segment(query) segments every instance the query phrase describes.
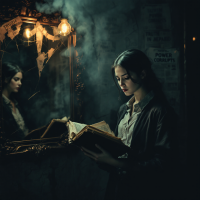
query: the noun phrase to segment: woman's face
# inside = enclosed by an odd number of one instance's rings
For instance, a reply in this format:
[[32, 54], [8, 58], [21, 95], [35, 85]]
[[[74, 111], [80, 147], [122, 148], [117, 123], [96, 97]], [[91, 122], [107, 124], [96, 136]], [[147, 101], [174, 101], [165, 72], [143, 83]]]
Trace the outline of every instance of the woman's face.
[[15, 92], [15, 93], [19, 91], [19, 87], [20, 88], [22, 84], [21, 81], [23, 77], [22, 78], [22, 74], [23, 73], [19, 72], [15, 74], [12, 78], [10, 82], [8, 83], [7, 88], [8, 89], [10, 93]]
[[[127, 72], [123, 67], [119, 66], [115, 67], [115, 75], [119, 85], [122, 90], [126, 96], [128, 96], [132, 95], [141, 87], [142, 81], [140, 77], [133, 72], [129, 72], [131, 76], [132, 77], [130, 78]], [[135, 81], [133, 82], [131, 79], [131, 78]]]

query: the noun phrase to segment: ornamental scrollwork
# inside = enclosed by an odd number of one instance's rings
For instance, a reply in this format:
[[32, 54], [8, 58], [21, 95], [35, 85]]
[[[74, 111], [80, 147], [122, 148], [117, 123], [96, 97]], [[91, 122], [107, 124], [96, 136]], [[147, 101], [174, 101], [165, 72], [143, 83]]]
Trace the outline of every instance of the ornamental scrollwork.
[[27, 148], [27, 152], [28, 151], [37, 155], [38, 155], [45, 152], [48, 148], [52, 148], [51, 147], [43, 144], [42, 145], [38, 144], [34, 144], [36, 145], [33, 145]]
[[[43, 13], [39, 13], [36, 9], [35, 2], [34, 0], [28, 0], [20, 1], [17, 0], [14, 2], [11, 3], [13, 4], [9, 4], [5, 2], [1, 2], [0, 15], [0, 20], [2, 21], [6, 20], [7, 21], [11, 19], [15, 18], [18, 16], [26, 18], [31, 18], [35, 19], [41, 23], [48, 24], [54, 24], [56, 25], [60, 23], [61, 15], [62, 14], [58, 12], [51, 14], [48, 15]], [[42, 0], [41, 1], [42, 3]]]

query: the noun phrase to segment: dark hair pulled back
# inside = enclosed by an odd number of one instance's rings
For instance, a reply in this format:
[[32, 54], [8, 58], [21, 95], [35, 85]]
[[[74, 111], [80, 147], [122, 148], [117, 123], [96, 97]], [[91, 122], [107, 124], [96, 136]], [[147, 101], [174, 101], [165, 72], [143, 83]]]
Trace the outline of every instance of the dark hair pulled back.
[[11, 80], [15, 75], [16, 74], [19, 72], [22, 72], [23, 73], [22, 69], [16, 64], [10, 62], [6, 62], [2, 64], [2, 88], [4, 88], [6, 84], [5, 80], [6, 81], [7, 79], [8, 83], [10, 83]]
[[116, 58], [112, 67], [112, 72], [113, 78], [116, 84], [119, 85], [116, 83], [115, 74], [115, 68], [118, 66], [125, 68], [130, 78], [130, 72], [135, 72], [139, 77], [144, 69], [146, 72], [146, 76], [143, 81], [144, 81], [144, 85], [149, 89], [154, 91], [155, 92], [160, 92], [162, 91], [162, 87], [161, 84], [157, 78], [151, 67], [151, 63], [149, 59], [142, 51], [135, 49], [129, 49], [131, 50], [127, 50], [122, 53]]

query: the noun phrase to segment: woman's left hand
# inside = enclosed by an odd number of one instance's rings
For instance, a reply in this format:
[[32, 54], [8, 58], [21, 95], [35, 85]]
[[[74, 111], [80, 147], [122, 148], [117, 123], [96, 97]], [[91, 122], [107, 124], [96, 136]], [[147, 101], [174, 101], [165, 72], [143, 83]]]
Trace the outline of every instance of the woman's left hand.
[[84, 154], [87, 156], [91, 158], [96, 161], [96, 162], [101, 163], [112, 165], [113, 161], [114, 160], [115, 160], [111, 155], [110, 153], [109, 153], [101, 147], [100, 146], [96, 144], [95, 146], [102, 152], [100, 153], [96, 153], [87, 149], [88, 148], [82, 147], [81, 146], [81, 150], [85, 153]]

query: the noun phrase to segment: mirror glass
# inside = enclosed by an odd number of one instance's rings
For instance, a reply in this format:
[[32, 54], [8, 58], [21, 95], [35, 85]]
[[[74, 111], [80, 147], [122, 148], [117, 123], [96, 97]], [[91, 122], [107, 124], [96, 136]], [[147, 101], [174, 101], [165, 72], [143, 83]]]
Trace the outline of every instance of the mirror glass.
[[[70, 36], [65, 36], [53, 37], [55, 33], [55, 27], [47, 25], [39, 25], [27, 23], [22, 23], [19, 33], [12, 39], [5, 33], [5, 38], [1, 44], [2, 59], [2, 63], [8, 62], [17, 63], [23, 71], [22, 86], [14, 96], [22, 113], [29, 133], [32, 130], [40, 128], [48, 125], [52, 119], [61, 119], [66, 116], [66, 117], [70, 117], [70, 109], [72, 109], [70, 105], [70, 74], [71, 70], [70, 57], [68, 50]], [[32, 35], [31, 37], [27, 37], [27, 32], [28, 28]], [[6, 120], [12, 120], [4, 118], [5, 114], [3, 112], [3, 125]], [[40, 34], [37, 34], [37, 28], [40, 27]], [[12, 27], [15, 32], [16, 27]], [[13, 126], [11, 122], [9, 126]]]

